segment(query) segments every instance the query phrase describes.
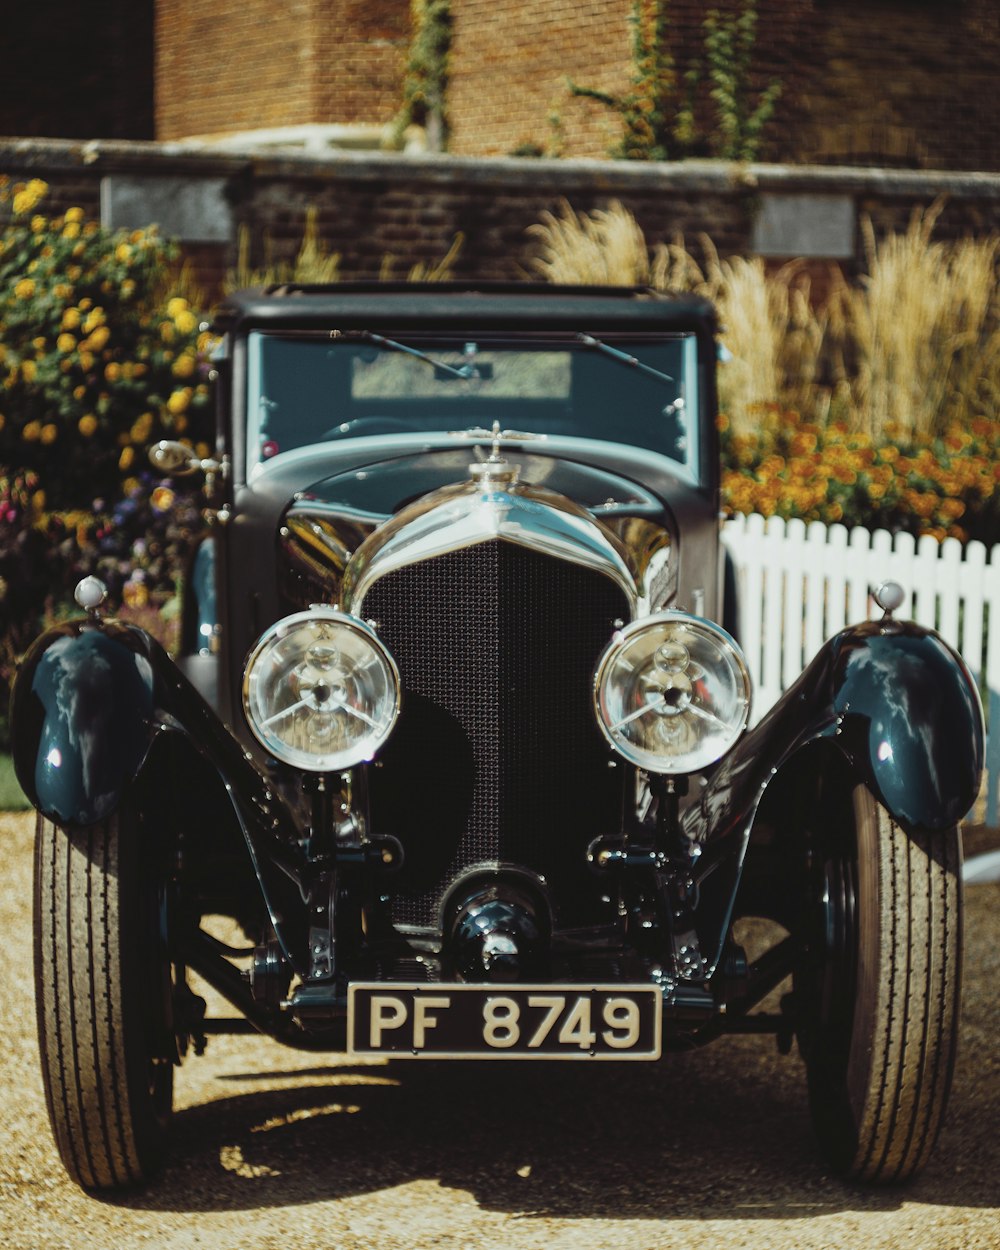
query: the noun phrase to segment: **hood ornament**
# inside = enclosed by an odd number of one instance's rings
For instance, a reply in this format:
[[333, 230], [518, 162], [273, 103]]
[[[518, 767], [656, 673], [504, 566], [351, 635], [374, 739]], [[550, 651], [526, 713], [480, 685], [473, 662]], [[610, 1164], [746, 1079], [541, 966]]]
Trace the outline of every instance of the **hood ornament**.
[[[506, 490], [516, 484], [520, 471], [520, 466], [512, 464], [505, 459], [499, 447], [505, 432], [501, 430], [500, 421], [495, 421], [492, 428], [492, 447], [488, 458], [475, 460], [469, 467], [470, 475], [484, 491]], [[482, 453], [477, 445], [476, 454], [481, 457]]]

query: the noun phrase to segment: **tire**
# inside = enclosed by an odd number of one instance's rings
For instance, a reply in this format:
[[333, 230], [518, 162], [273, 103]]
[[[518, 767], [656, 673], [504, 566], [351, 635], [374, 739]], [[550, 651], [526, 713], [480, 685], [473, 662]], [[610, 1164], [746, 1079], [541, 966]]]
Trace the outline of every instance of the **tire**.
[[35, 983], [40, 1055], [49, 1116], [59, 1153], [70, 1176], [86, 1190], [109, 1190], [139, 1185], [151, 1179], [163, 1162], [172, 1103], [173, 1071], [168, 1033], [171, 973], [161, 929], [161, 891], [152, 846], [133, 811], [123, 806], [106, 821], [81, 830], [66, 831], [39, 816], [36, 834], [35, 891]]
[[801, 994], [798, 982], [795, 995], [809, 1004], [799, 1041], [806, 1058], [813, 1123], [825, 1154], [839, 1173], [865, 1183], [890, 1184], [909, 1180], [926, 1165], [942, 1123], [955, 1061], [960, 1005], [962, 915], [960, 872], [961, 846], [958, 828], [907, 834], [862, 785], [852, 794], [853, 830], [829, 849], [822, 868], [821, 912], [820, 961], [811, 963]]

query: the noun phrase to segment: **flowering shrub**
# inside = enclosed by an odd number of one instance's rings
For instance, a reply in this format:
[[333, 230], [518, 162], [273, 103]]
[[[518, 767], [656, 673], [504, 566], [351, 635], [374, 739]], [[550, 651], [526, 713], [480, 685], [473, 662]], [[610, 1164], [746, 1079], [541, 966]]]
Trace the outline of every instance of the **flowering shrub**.
[[106, 583], [117, 616], [141, 625], [168, 648], [175, 646], [180, 623], [178, 581], [184, 569], [191, 539], [200, 527], [197, 500], [149, 471], [134, 477], [125, 496], [110, 502], [98, 497], [88, 507], [49, 512], [40, 506], [39, 476], [33, 471], [20, 469], [13, 472], [0, 471], [0, 745], [6, 745], [6, 714], [8, 697], [18, 658], [48, 622], [78, 611], [72, 601], [72, 592], [79, 578], [94, 573]]
[[763, 405], [757, 409], [758, 423], [752, 433], [734, 431], [725, 417], [720, 418], [723, 458], [723, 502], [728, 511], [854, 525], [979, 540], [989, 545], [1000, 542], [1000, 463], [995, 452], [1000, 443], [1000, 421], [974, 417], [967, 425], [954, 425], [922, 444], [899, 439], [877, 444], [867, 435], [835, 422], [824, 427], [804, 421], [798, 413], [783, 411], [776, 405]]
[[74, 208], [52, 218], [37, 211], [48, 189], [40, 179], [13, 186], [0, 177], [0, 207], [10, 219], [0, 235], [0, 741], [4, 738], [8, 689], [16, 660], [47, 619], [69, 609], [74, 582], [92, 572], [104, 579], [122, 616], [139, 615], [168, 644], [175, 624], [170, 618], [190, 534], [198, 527], [197, 505], [147, 469], [147, 447], [162, 437], [180, 438], [204, 457], [211, 402], [206, 355], [212, 343], [187, 299], [171, 294], [167, 285], [176, 255], [153, 229], [111, 233]]
[[147, 446], [161, 437], [195, 437], [198, 417], [209, 412], [206, 353], [210, 342], [186, 298], [166, 298], [165, 284], [176, 254], [152, 229], [113, 233], [85, 219], [78, 207], [52, 219], [36, 211], [48, 188], [40, 179], [12, 187], [0, 178], [0, 208], [7, 204], [11, 220], [0, 236], [0, 464], [35, 472], [43, 497], [39, 507], [76, 508], [98, 496], [128, 495]]

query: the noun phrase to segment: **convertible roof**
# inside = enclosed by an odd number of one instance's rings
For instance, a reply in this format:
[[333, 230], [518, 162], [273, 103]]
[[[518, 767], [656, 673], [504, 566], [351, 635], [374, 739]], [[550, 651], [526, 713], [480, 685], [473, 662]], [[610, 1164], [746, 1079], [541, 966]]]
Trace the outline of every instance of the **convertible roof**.
[[566, 328], [585, 330], [620, 328], [634, 331], [693, 330], [712, 335], [718, 327], [711, 302], [690, 294], [671, 295], [641, 287], [565, 286], [530, 283], [369, 283], [322, 285], [283, 285], [233, 293], [215, 313], [216, 328], [223, 331], [257, 328], [280, 330], [333, 330], [341, 322], [349, 328], [385, 327], [431, 329], [462, 328], [473, 324], [492, 329], [540, 330]]

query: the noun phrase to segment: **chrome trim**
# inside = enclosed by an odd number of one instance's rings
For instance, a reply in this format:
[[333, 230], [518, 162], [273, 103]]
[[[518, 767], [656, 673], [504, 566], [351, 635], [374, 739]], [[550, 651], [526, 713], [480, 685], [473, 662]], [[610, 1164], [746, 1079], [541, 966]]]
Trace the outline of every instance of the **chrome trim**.
[[482, 481], [471, 481], [437, 491], [410, 505], [365, 540], [350, 559], [343, 581], [343, 605], [360, 615], [367, 590], [380, 578], [396, 570], [487, 541], [503, 540], [598, 571], [613, 580], [628, 597], [632, 616], [640, 602], [635, 573], [627, 548], [610, 530], [573, 502], [550, 490], [482, 474]]

